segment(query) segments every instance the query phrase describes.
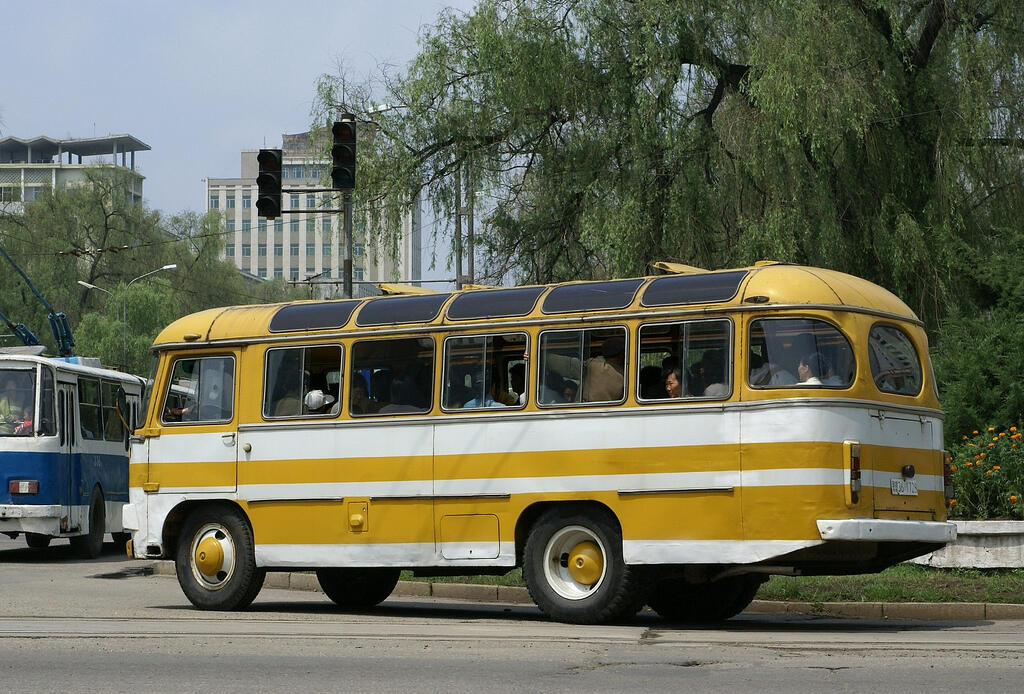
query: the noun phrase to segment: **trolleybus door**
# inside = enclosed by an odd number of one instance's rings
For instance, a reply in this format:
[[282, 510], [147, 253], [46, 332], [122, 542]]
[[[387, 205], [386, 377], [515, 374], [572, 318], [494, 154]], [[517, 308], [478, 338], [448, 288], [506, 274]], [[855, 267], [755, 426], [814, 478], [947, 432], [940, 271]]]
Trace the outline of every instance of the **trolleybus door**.
[[73, 504], [75, 497], [74, 450], [78, 436], [76, 410], [76, 387], [74, 383], [58, 382], [57, 389], [58, 428], [58, 443], [57, 462], [55, 469], [60, 491], [61, 518], [60, 527], [61, 532], [66, 532], [73, 528], [79, 527], [81, 515]]

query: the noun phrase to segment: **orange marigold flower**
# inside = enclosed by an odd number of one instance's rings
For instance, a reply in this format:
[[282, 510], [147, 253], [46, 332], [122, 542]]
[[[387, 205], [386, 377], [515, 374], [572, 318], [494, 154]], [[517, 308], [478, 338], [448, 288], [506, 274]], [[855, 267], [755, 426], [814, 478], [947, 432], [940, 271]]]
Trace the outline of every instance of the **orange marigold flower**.
[[992, 470], [986, 470], [985, 474], [986, 476], [991, 474], [992, 472]]
[[993, 437], [992, 440], [994, 442], [998, 441], [998, 437]]
[[979, 432], [978, 430], [973, 430], [973, 432], [972, 433], [976, 435], [980, 433]]
[[983, 453], [985, 452], [981, 453], [979, 457], [982, 458], [986, 457], [987, 453]]
[[965, 463], [966, 467], [971, 467], [975, 464], [969, 461]]
[[1018, 500], [1018, 499], [1017, 495], [1015, 495], [1011, 494], [1009, 498], [1011, 503], [1017, 504]]
[[962, 440], [966, 440], [968, 436], [964, 435], [962, 436]]
[[951, 499], [949, 503], [950, 507], [951, 507], [957, 504], [957, 500], [954, 498], [955, 499]]
[[958, 467], [955, 465], [951, 465], [949, 469], [953, 472], [957, 471]]
[[990, 432], [995, 431], [995, 427], [988, 427], [988, 431]]
[[1015, 426], [1011, 426], [1010, 429], [1011, 432], [1015, 432], [1017, 431], [1017, 427]]
[[995, 470], [999, 470], [1002, 468], [998, 465], [994, 465], [993, 468]]
[[999, 435], [999, 437], [1004, 437], [1006, 435], [1005, 432], [1000, 432]]
[[1018, 439], [1022, 437], [1022, 434], [1019, 432], [1014, 434], [1009, 438], [1014, 439]]
[[995, 445], [994, 443], [990, 443], [989, 442], [988, 447], [994, 447]]

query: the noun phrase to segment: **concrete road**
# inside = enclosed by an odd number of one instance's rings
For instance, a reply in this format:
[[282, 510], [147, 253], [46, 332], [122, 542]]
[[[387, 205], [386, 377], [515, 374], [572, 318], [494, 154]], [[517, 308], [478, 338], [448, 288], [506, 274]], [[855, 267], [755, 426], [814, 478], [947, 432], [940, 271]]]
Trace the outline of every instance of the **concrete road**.
[[73, 559], [65, 541], [44, 550], [31, 550], [0, 535], [0, 686], [5, 691], [332, 691], [354, 692], [429, 691], [683, 691], [784, 692], [831, 689], [870, 692], [1008, 691], [1017, 689], [1024, 670], [1024, 622], [917, 622], [744, 615], [716, 628], [696, 629], [669, 625], [647, 614], [614, 626], [580, 627], [549, 622], [534, 608], [464, 603], [434, 599], [391, 598], [376, 610], [355, 614], [339, 612], [319, 593], [265, 589], [249, 611], [238, 613], [199, 612], [190, 607], [173, 578], [145, 576], [146, 563], [126, 560], [111, 543], [103, 557], [88, 561]]

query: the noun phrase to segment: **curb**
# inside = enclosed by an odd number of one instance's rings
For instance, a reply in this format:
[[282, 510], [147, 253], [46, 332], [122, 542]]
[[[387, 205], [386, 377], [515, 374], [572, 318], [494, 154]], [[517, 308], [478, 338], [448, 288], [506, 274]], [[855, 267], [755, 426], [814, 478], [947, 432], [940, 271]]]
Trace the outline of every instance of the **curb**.
[[[912, 603], [844, 602], [820, 603], [754, 600], [744, 614], [776, 614], [837, 617], [880, 620], [885, 619], [960, 621], [1024, 620], [1024, 604], [986, 603]], [[402, 597], [434, 597], [474, 602], [522, 605], [534, 605], [525, 587], [410, 581], [399, 581], [392, 595]], [[263, 586], [270, 588], [322, 592], [314, 573], [292, 572], [269, 572]], [[153, 575], [176, 576], [174, 562], [169, 560], [152, 562]]]

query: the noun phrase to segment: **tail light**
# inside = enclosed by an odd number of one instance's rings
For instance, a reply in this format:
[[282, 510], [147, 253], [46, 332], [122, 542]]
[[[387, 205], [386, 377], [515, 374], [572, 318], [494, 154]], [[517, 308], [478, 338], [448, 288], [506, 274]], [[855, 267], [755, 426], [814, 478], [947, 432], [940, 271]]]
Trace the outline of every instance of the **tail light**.
[[860, 449], [858, 442], [844, 440], [843, 445], [845, 461], [844, 476], [844, 490], [847, 506], [854, 506], [858, 504], [862, 485], [861, 476]]
[[944, 491], [945, 503], [946, 501], [947, 508], [954, 497], [954, 493], [952, 481], [952, 472], [951, 468], [952, 458], [948, 451], [943, 451], [943, 469]]
[[9, 483], [8, 490], [10, 494], [37, 494], [39, 490], [39, 484], [37, 480], [11, 480]]

